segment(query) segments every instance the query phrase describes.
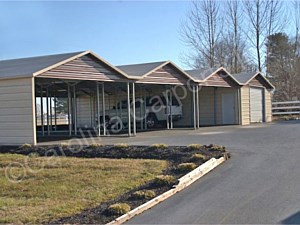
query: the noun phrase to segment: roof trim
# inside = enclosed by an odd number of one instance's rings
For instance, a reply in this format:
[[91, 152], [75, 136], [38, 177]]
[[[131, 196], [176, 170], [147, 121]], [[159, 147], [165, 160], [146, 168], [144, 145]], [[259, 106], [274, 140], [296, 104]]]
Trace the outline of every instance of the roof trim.
[[247, 82], [242, 85], [248, 85], [253, 79], [259, 75], [273, 88], [271, 89], [275, 89], [275, 86], [263, 75], [264, 74], [259, 71], [257, 71]]

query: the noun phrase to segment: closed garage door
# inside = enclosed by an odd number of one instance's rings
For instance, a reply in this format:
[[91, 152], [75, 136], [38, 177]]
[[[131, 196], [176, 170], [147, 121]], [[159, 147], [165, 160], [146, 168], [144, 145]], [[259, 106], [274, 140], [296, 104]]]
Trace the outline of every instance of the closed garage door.
[[263, 89], [261, 88], [250, 88], [250, 113], [251, 123], [263, 122]]

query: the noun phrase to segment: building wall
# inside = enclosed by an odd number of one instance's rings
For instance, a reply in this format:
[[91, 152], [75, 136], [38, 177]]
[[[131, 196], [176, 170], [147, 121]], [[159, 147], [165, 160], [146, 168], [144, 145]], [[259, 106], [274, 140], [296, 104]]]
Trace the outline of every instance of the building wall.
[[222, 99], [222, 95], [226, 93], [233, 93], [234, 95], [236, 108], [235, 106], [235, 124], [238, 124], [239, 118], [239, 113], [237, 97], [238, 90], [237, 88], [207, 87], [202, 87], [199, 93], [200, 117], [200, 126], [204, 126], [223, 125], [223, 112]]
[[272, 95], [271, 91], [270, 91], [266, 89], [265, 90], [265, 122], [271, 122], [272, 120]]
[[240, 88], [241, 98], [241, 125], [246, 125], [250, 124], [250, 91], [249, 86], [244, 86]]
[[182, 112], [183, 118], [177, 121], [174, 121], [174, 127], [188, 127], [193, 126], [193, 115], [194, 117], [193, 110], [193, 104], [192, 93], [188, 87], [184, 86], [180, 86], [173, 89], [174, 90], [174, 94], [176, 94], [178, 100], [181, 102], [182, 106]]
[[20, 145], [26, 143], [32, 144], [36, 144], [35, 112], [34, 80], [33, 78], [19, 78], [21, 79], [16, 79], [0, 80], [0, 145], [13, 144]]
[[214, 106], [215, 92], [214, 87], [202, 87], [200, 90], [199, 95], [200, 115], [200, 126], [209, 126], [216, 125], [215, 116], [215, 104]]

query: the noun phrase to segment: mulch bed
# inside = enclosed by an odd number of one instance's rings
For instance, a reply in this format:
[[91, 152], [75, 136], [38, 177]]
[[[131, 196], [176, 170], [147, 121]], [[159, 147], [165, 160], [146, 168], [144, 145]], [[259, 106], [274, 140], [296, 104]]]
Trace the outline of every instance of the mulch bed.
[[[182, 163], [193, 162], [198, 166], [202, 164], [206, 161], [212, 158], [219, 158], [225, 155], [230, 156], [223, 146], [216, 146], [212, 145], [191, 147], [187, 146], [114, 146], [37, 146], [33, 147], [25, 146], [21, 147], [17, 146], [0, 146], [0, 153], [11, 153], [27, 155], [32, 154], [37, 154], [41, 156], [67, 156], [87, 158], [109, 158], [118, 159], [122, 158], [139, 159], [155, 159], [168, 161], [168, 168], [162, 173], [165, 175], [171, 175], [178, 179], [188, 172], [179, 172], [177, 166]], [[105, 202], [96, 207], [91, 209], [87, 209], [76, 215], [49, 222], [51, 223], [60, 224], [64, 223], [73, 224], [104, 224], [116, 219], [119, 215], [111, 215], [107, 213], [107, 208], [112, 204], [121, 202], [129, 204], [132, 210], [135, 208], [150, 200], [148, 199], [137, 200], [132, 198], [132, 193], [139, 190], [153, 190], [157, 196], [171, 189], [173, 185], [163, 186], [156, 186], [152, 180], [150, 182], [126, 193], [113, 200]], [[201, 159], [202, 158], [192, 160], [192, 156], [196, 153], [201, 154], [205, 156], [205, 160]]]

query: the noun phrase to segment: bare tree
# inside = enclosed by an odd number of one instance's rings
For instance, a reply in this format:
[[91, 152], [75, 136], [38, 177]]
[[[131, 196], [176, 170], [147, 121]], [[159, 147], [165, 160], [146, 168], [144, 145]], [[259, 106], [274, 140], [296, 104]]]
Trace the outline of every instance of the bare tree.
[[210, 67], [216, 67], [216, 59], [215, 61], [216, 53], [215, 46], [219, 39], [221, 34], [222, 26], [222, 20], [220, 19], [219, 10], [220, 3], [218, 1], [204, 0], [202, 1], [192, 1], [192, 8], [188, 15], [187, 20], [182, 26], [181, 35], [184, 42], [190, 47], [192, 51], [186, 55], [186, 61], [190, 66], [191, 64], [195, 67], [207, 67], [207, 65]]
[[[298, 45], [299, 41], [299, 34], [300, 18], [300, 2], [298, 0], [294, 0], [293, 3], [294, 12], [293, 13], [294, 17], [295, 35], [295, 44]], [[298, 46], [295, 46], [295, 48], [296, 50]]]
[[240, 37], [241, 32], [239, 31], [240, 27], [241, 20], [242, 20], [241, 16], [240, 9], [238, 2], [234, 0], [228, 0], [227, 3], [228, 12], [227, 21], [227, 26], [230, 27], [229, 34], [232, 34], [233, 38], [233, 49], [234, 53], [233, 60], [233, 72], [236, 73], [240, 72], [239, 70], [238, 72], [239, 54], [239, 50], [241, 38]]
[[279, 0], [244, 0], [244, 7], [247, 17], [249, 25], [245, 31], [248, 38], [249, 43], [255, 48], [256, 53], [256, 57], [258, 69], [261, 71], [263, 66], [262, 64], [263, 58], [263, 53], [264, 55], [263, 49], [265, 46], [265, 41], [268, 36], [282, 28], [282, 21], [280, 16], [282, 15], [281, 10], [283, 2]]
[[237, 0], [226, 0], [225, 17], [225, 25], [224, 27], [225, 31], [223, 32], [224, 36], [223, 37], [226, 41], [228, 46], [227, 49], [227, 53], [229, 53], [231, 60], [227, 62], [227, 66], [232, 73], [238, 73], [246, 69], [249, 63], [245, 53], [246, 43], [242, 35], [242, 30], [241, 28], [244, 24], [242, 7], [241, 6], [241, 2]]

